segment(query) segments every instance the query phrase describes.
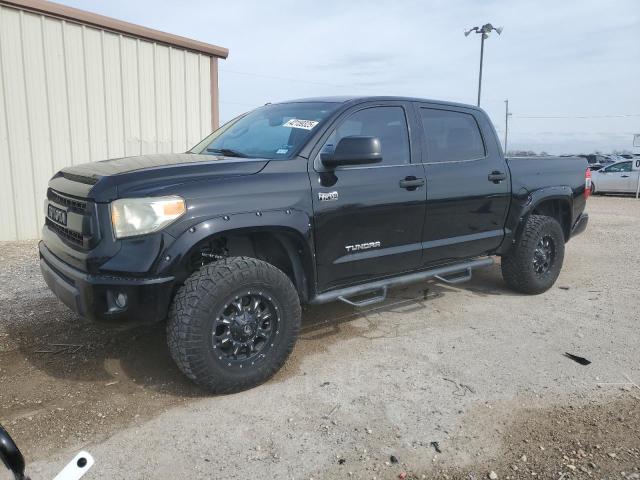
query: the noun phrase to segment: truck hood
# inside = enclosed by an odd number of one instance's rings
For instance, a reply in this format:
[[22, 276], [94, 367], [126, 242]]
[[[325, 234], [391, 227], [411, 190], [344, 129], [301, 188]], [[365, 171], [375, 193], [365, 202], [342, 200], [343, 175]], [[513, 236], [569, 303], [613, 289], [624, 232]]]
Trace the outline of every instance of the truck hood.
[[99, 202], [107, 202], [120, 197], [129, 196], [143, 196], [168, 191], [186, 182], [250, 175], [260, 172], [268, 163], [269, 159], [239, 158], [222, 156], [180, 153], [175, 154], [155, 154], [121, 158], [88, 163], [64, 168], [50, 181], [51, 188], [73, 195], [92, 199]]

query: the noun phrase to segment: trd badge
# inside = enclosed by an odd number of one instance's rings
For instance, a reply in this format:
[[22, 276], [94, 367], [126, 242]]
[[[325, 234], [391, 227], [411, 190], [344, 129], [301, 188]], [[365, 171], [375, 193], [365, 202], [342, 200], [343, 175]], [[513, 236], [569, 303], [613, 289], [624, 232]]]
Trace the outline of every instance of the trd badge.
[[318, 197], [320, 201], [334, 201], [338, 199], [339, 195], [337, 191], [333, 191], [331, 192], [320, 192], [318, 193]]

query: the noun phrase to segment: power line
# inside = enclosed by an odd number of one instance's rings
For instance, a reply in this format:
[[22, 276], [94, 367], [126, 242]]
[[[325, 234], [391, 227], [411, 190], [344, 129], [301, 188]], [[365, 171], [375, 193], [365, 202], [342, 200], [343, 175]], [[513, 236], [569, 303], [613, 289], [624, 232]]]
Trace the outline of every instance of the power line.
[[[588, 119], [611, 118], [627, 118], [640, 117], [640, 113], [626, 114], [583, 115], [517, 115], [510, 113], [508, 114], [514, 118], [525, 119]], [[345, 88], [347, 85], [342, 85], [306, 80], [296, 78], [268, 75], [226, 69], [221, 67], [220, 70], [226, 72], [234, 74], [241, 75], [279, 80], [313, 85], [328, 86], [338, 88]], [[257, 107], [262, 105], [251, 104], [239, 102], [227, 101], [220, 101], [220, 103], [234, 104], [239, 105], [253, 107]], [[490, 98], [485, 100], [497, 102], [501, 100]]]
[[[614, 114], [592, 115], [520, 115], [510, 114], [513, 118], [528, 119], [587, 119], [610, 118], [625, 118], [640, 117], [640, 113], [635, 113], [631, 114]], [[348, 86], [307, 80], [297, 78], [267, 75], [241, 71], [225, 69], [220, 67], [220, 71], [222, 71], [234, 74], [262, 78], [272, 79], [313, 85], [328, 86], [338, 88], [344, 88]], [[221, 101], [223, 103], [235, 104], [255, 107], [260, 105], [249, 104], [237, 102]], [[485, 100], [496, 102], [504, 100], [490, 98]]]
[[245, 106], [252, 107], [258, 107], [262, 105], [245, 103], [240, 102], [230, 101], [222, 101], [222, 100], [218, 102], [221, 103], [228, 104]]
[[608, 114], [604, 115], [540, 115], [513, 115], [514, 118], [529, 119], [586, 119], [609, 118], [619, 118], [640, 117], [640, 114]]
[[272, 79], [302, 83], [315, 85], [336, 87], [341, 88], [345, 87], [345, 85], [339, 85], [333, 84], [300, 79], [298, 78], [293, 78], [276, 76], [259, 74], [249, 72], [245, 72], [226, 69], [220, 68], [220, 70], [226, 72], [241, 75]]

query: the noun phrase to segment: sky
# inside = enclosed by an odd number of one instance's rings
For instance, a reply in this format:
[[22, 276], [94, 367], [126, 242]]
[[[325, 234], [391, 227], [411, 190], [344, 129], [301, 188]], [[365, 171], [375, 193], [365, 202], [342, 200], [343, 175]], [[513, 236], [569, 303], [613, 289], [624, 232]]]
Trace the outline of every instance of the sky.
[[354, 95], [399, 95], [476, 104], [480, 43], [479, 35], [463, 36], [466, 29], [488, 23], [505, 28], [499, 37], [495, 32], [485, 41], [485, 48], [481, 106], [488, 112], [503, 142], [505, 122], [505, 99], [510, 99], [509, 150], [534, 150], [555, 154], [621, 150], [640, 151], [632, 148], [632, 134], [640, 134], [640, 0], [436, 0], [350, 1], [272, 0], [184, 0], [179, 2], [163, 0], [60, 0], [60, 3], [229, 48], [229, 59], [219, 61], [220, 114], [222, 122], [264, 103], [306, 97], [341, 94]]

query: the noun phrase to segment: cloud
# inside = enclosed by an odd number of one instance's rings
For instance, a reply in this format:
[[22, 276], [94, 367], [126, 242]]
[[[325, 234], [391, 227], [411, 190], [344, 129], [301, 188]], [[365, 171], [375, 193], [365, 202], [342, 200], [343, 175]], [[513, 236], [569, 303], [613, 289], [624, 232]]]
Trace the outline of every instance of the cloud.
[[[640, 112], [640, 33], [640, 9], [637, 0], [563, 0], [482, 1], [470, 0], [399, 0], [382, 2], [326, 0], [321, 3], [302, 0], [257, 1], [247, 0], [241, 2], [193, 0], [178, 3], [165, 0], [110, 0], [60, 0], [67, 4], [230, 48], [229, 59], [220, 63], [221, 119], [227, 120], [253, 105], [291, 98], [337, 94], [377, 94], [404, 95], [476, 103], [479, 43], [478, 35], [463, 36], [464, 29], [489, 22], [505, 28], [501, 36], [493, 35], [486, 41], [482, 104], [500, 131], [504, 131], [504, 98], [509, 98], [512, 111], [522, 116], [555, 115], [581, 116]], [[556, 153], [594, 149], [605, 151], [632, 147], [626, 132], [640, 132], [640, 116], [623, 119], [603, 118], [591, 120], [564, 118], [539, 120], [513, 118], [509, 130], [521, 149], [539, 148]]]

